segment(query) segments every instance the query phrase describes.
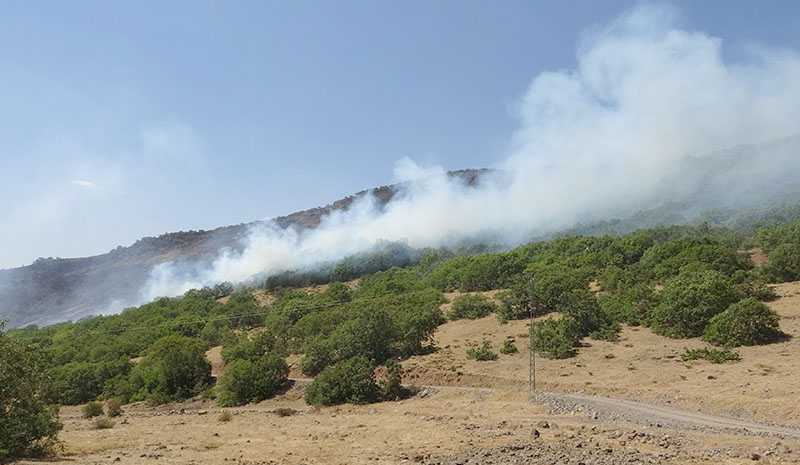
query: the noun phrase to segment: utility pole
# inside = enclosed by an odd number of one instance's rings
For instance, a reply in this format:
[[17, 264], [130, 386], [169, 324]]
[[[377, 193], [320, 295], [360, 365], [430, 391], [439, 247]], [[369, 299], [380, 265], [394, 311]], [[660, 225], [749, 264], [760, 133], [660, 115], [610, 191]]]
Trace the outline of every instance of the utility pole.
[[535, 400], [536, 396], [535, 350], [535, 311], [534, 288], [534, 274], [532, 271], [530, 278], [530, 341], [529, 348], [530, 346], [529, 355], [529, 390], [530, 400]]

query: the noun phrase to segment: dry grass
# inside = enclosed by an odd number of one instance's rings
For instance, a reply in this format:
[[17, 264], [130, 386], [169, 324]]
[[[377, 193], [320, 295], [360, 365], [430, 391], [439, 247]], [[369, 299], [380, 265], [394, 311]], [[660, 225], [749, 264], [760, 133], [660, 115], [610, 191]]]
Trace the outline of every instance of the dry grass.
[[[261, 403], [230, 409], [237, 421], [217, 422], [220, 411], [211, 400], [156, 407], [126, 405], [122, 420], [111, 430], [97, 430], [80, 417], [80, 407], [62, 407], [61, 415], [65, 428], [60, 435], [68, 455], [62, 463], [106, 463], [118, 457], [121, 464], [138, 464], [155, 454], [165, 464], [259, 463], [352, 464], [397, 464], [424, 453], [449, 454], [530, 441], [530, 432], [540, 420], [556, 421], [563, 431], [582, 427], [610, 428], [627, 432], [649, 430], [637, 425], [588, 423], [584, 416], [549, 417], [544, 406], [528, 402], [527, 321], [514, 321], [502, 326], [493, 315], [480, 320], [461, 320], [447, 323], [436, 331], [437, 352], [405, 361], [407, 383], [499, 387], [495, 392], [442, 391], [397, 402], [360, 406], [313, 408], [302, 402], [302, 382], [282, 396]], [[780, 299], [770, 304], [782, 317], [781, 328], [794, 338], [770, 346], [738, 348], [743, 361], [716, 366], [704, 361], [681, 362], [680, 355], [685, 349], [704, 345], [698, 340], [673, 340], [657, 336], [646, 328], [624, 327], [620, 342], [588, 341], [575, 359], [556, 361], [537, 358], [537, 386], [543, 390], [605, 395], [620, 398], [632, 398], [753, 420], [800, 424], [800, 317], [800, 282], [776, 286]], [[706, 450], [731, 449], [745, 453], [773, 447], [777, 439], [652, 429], [652, 434], [684, 434], [681, 448], [697, 456], [678, 463], [744, 463], [750, 461], [723, 456], [704, 457]], [[495, 363], [466, 360], [466, 350], [487, 340], [499, 348], [507, 337], [514, 337], [521, 354], [501, 356]], [[800, 452], [783, 457], [769, 457], [769, 463], [791, 463], [800, 460]], [[542, 430], [542, 441], [560, 441], [553, 430]], [[592, 439], [615, 448], [621, 447], [618, 441], [608, 442], [601, 434]], [[635, 443], [629, 446], [661, 453], [655, 445]], [[295, 415], [282, 417], [275, 413], [281, 409], [296, 409]], [[792, 450], [800, 451], [800, 442], [783, 440]]]

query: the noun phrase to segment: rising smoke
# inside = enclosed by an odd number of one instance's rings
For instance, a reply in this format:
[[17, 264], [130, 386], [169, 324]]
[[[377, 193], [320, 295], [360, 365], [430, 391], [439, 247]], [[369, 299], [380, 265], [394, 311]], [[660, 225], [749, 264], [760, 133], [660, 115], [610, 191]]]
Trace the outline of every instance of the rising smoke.
[[[434, 247], [491, 236], [511, 245], [535, 234], [565, 228], [580, 220], [624, 214], [713, 185], [718, 192], [733, 191], [727, 169], [712, 170], [699, 179], [685, 174], [707, 154], [732, 147], [790, 137], [800, 133], [800, 58], [795, 51], [750, 47], [744, 60], [729, 64], [723, 59], [722, 40], [700, 31], [687, 31], [676, 27], [676, 11], [666, 6], [641, 6], [627, 12], [608, 25], [585, 33], [578, 45], [576, 69], [542, 73], [535, 77], [513, 111], [520, 122], [504, 161], [495, 167], [503, 175], [486, 177], [477, 188], [455, 181], [439, 167], [422, 168], [407, 158], [396, 163], [395, 174], [398, 181], [411, 181], [385, 206], [378, 205], [372, 196], [364, 196], [346, 211], [336, 211], [325, 217], [317, 229], [300, 232], [271, 225], [254, 228], [242, 252], [224, 250], [209, 266], [190, 266], [168, 263], [155, 267], [142, 294], [143, 299], [182, 294], [188, 289], [225, 281], [243, 282], [255, 275], [269, 275], [288, 270], [309, 270], [321, 263], [336, 261], [369, 248], [379, 240], [401, 240], [413, 247]], [[734, 170], [738, 177], [755, 170], [759, 176], [790, 177], [798, 172], [797, 150], [762, 150]], [[760, 178], [765, 185], [776, 180]]]

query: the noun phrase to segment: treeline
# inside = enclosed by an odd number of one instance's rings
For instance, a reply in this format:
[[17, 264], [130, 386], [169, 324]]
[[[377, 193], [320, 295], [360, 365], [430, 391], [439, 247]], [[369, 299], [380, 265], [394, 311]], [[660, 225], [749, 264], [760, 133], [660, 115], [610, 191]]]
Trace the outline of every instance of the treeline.
[[[499, 306], [483, 298], [465, 297], [456, 302], [448, 318], [475, 318], [494, 311], [502, 321], [529, 317], [530, 308], [530, 275], [535, 276], [534, 302], [537, 315], [558, 312], [562, 316], [537, 322], [534, 343], [542, 355], [559, 358], [575, 355], [582, 337], [615, 340], [621, 324], [650, 326], [656, 333], [675, 338], [701, 336], [710, 343], [728, 347], [769, 342], [782, 337], [776, 315], [761, 302], [776, 297], [767, 284], [800, 279], [800, 222], [769, 224], [752, 231], [701, 225], [657, 227], [620, 236], [570, 236], [530, 243], [506, 252], [494, 252], [484, 246], [459, 252], [429, 251], [423, 257], [395, 244], [385, 246], [378, 257], [358, 256], [332, 267], [326, 281], [333, 281], [324, 292], [312, 294], [266, 281], [276, 300], [269, 305], [260, 305], [249, 288], [234, 291], [230, 284], [190, 291], [180, 298], [163, 298], [112, 316], [102, 316], [40, 328], [32, 327], [8, 331], [3, 340], [34, 354], [43, 377], [34, 395], [44, 404], [79, 404], [98, 399], [163, 403], [201, 395], [217, 398], [224, 406], [258, 401], [275, 395], [289, 374], [288, 354], [303, 354], [298, 369], [315, 379], [306, 392], [306, 400], [314, 405], [394, 399], [400, 394], [398, 359], [430, 351], [433, 331], [446, 320], [440, 309], [446, 291], [459, 290], [463, 292], [498, 290]], [[216, 386], [212, 386], [211, 368], [203, 352], [220, 344], [226, 369]], [[745, 247], [761, 246], [769, 261], [757, 269], [744, 251]], [[408, 266], [367, 273], [358, 270], [384, 267], [399, 257], [408, 259]], [[386, 376], [379, 381], [373, 375], [380, 364]], [[341, 283], [360, 276], [354, 289]]]

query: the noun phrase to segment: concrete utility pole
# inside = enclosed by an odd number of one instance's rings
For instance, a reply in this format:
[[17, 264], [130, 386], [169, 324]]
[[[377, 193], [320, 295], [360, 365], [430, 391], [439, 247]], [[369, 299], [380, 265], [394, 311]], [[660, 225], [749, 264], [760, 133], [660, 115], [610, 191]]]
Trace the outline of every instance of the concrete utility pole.
[[531, 273], [530, 280], [530, 341], [529, 348], [530, 346], [529, 355], [529, 394], [531, 400], [535, 400], [536, 389], [535, 356], [535, 312], [534, 289], [534, 273]]

